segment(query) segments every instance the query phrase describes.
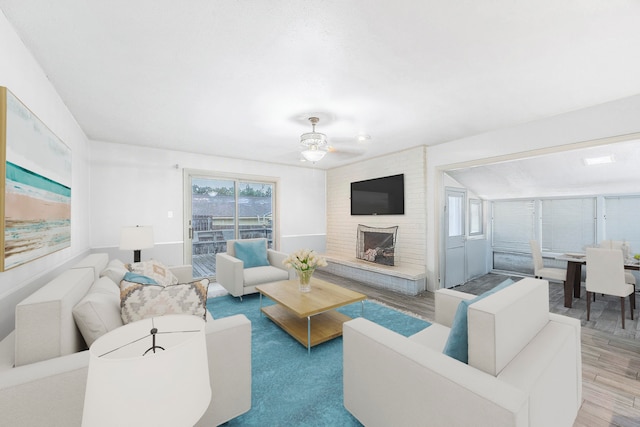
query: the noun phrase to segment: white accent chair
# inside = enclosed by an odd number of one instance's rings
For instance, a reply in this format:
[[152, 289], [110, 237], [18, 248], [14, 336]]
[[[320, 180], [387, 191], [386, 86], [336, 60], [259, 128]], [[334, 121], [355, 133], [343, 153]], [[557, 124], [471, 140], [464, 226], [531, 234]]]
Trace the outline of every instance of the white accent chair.
[[530, 242], [534, 266], [534, 278], [546, 279], [552, 281], [557, 281], [565, 283], [567, 275], [567, 270], [565, 269], [550, 267], [545, 267], [539, 243], [532, 239]]
[[369, 427], [384, 426], [506, 426], [559, 427], [572, 427], [582, 400], [581, 338], [579, 320], [549, 313], [548, 281], [526, 278], [468, 306], [468, 365], [443, 353], [453, 319], [460, 301], [472, 299], [473, 295], [442, 288], [435, 293], [435, 323], [410, 337], [404, 337], [362, 317], [346, 322], [343, 327], [343, 360], [344, 405], [360, 422]]
[[[216, 281], [221, 285], [233, 296], [243, 298], [241, 296], [257, 292], [256, 286], [268, 283], [285, 280], [292, 280], [295, 276], [295, 271], [292, 269], [288, 269], [282, 264], [288, 254], [271, 249], [267, 249], [267, 257], [270, 265], [247, 268], [244, 268], [243, 261], [235, 257], [235, 253], [234, 246], [237, 240], [227, 240], [227, 253], [216, 253]], [[258, 239], [242, 239], [243, 242], [259, 241], [263, 241], [266, 247], [268, 239], [260, 238]]]
[[625, 297], [629, 296], [631, 319], [634, 320], [634, 285], [626, 283], [624, 271], [624, 263], [622, 251], [618, 249], [587, 248], [587, 262], [586, 266], [587, 270], [586, 282], [587, 300], [587, 321], [590, 321], [590, 308], [592, 296], [595, 300], [595, 293], [599, 293], [620, 297], [622, 324], [622, 328], [625, 328], [625, 306], [624, 301]]

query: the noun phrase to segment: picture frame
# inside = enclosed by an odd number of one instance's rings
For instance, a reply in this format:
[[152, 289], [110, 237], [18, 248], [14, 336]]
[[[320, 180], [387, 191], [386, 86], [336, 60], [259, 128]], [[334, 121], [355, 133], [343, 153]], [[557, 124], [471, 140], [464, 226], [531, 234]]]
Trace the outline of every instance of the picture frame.
[[72, 162], [71, 149], [61, 140], [6, 87], [0, 87], [0, 191], [4, 192], [0, 205], [0, 271], [9, 270], [68, 247], [71, 243], [71, 170]]

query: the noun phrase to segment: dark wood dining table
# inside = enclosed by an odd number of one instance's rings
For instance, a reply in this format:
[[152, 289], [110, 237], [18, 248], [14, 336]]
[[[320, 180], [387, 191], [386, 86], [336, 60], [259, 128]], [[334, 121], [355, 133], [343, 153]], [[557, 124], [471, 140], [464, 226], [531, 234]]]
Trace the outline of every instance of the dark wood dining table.
[[[581, 298], [581, 287], [582, 265], [586, 263], [586, 254], [582, 253], [566, 253], [555, 257], [556, 260], [567, 262], [567, 274], [564, 286], [564, 306], [570, 308], [572, 307], [573, 298]], [[636, 270], [640, 271], [640, 263], [636, 260], [625, 260], [625, 269], [630, 270]]]

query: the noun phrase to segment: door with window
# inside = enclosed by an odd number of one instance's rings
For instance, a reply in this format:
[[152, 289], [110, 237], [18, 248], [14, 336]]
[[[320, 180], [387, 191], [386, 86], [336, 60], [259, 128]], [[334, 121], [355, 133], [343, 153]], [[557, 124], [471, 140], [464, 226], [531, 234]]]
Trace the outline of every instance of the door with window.
[[466, 200], [466, 191], [458, 189], [448, 188], [445, 191], [445, 223], [444, 225], [445, 237], [444, 287], [449, 288], [465, 283], [466, 273]]
[[193, 265], [193, 277], [216, 277], [215, 254], [226, 251], [226, 241], [233, 239], [243, 239], [263, 237], [267, 239], [269, 247], [273, 247], [274, 225], [274, 200], [275, 182], [271, 181], [211, 175], [195, 172], [185, 171], [185, 235], [184, 242], [185, 262]]

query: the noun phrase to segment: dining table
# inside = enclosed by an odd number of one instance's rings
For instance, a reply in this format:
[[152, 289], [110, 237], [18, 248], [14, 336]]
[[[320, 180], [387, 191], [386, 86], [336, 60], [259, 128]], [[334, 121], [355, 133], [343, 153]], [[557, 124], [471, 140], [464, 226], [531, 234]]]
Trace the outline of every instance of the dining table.
[[[581, 287], [582, 265], [586, 264], [586, 253], [565, 253], [555, 257], [556, 261], [567, 261], [567, 273], [564, 285], [564, 307], [572, 308], [573, 298], [581, 298]], [[624, 268], [627, 270], [633, 270], [640, 271], [640, 260], [632, 259], [625, 259], [624, 264]]]

